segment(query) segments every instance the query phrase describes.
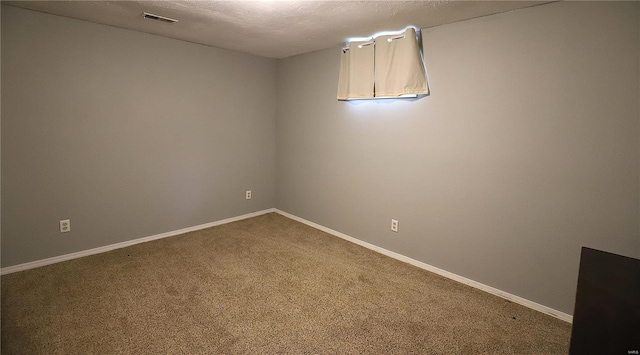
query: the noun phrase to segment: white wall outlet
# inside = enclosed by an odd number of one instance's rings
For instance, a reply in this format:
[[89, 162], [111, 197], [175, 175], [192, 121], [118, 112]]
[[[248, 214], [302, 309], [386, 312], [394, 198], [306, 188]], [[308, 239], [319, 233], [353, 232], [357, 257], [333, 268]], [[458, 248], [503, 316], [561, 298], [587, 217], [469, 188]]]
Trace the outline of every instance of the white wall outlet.
[[68, 219], [64, 220], [60, 220], [59, 224], [60, 232], [61, 233], [71, 232], [70, 231], [71, 229], [70, 224], [70, 220]]
[[247, 190], [246, 193], [246, 199], [249, 200], [252, 198], [252, 194], [251, 190]]
[[398, 232], [399, 223], [398, 220], [392, 219], [391, 222], [391, 230], [394, 232]]

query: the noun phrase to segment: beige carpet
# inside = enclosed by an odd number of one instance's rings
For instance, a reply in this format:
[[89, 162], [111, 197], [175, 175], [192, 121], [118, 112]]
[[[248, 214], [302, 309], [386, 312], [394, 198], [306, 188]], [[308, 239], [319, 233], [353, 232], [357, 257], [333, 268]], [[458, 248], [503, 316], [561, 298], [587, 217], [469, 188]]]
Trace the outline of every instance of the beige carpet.
[[2, 276], [1, 345], [3, 354], [212, 353], [309, 353], [530, 354], [567, 354], [570, 335], [570, 324], [384, 256], [276, 214], [267, 215], [40, 268]]

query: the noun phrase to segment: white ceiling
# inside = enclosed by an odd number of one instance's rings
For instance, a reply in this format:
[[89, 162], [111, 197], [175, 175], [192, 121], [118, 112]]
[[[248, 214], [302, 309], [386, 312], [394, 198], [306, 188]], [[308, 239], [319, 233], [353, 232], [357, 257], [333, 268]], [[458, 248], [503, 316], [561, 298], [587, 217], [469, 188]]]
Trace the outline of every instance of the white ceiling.
[[[273, 0], [251, 1], [135, 1], [3, 1], [4, 4], [168, 37], [270, 58], [281, 58], [342, 45], [349, 37], [367, 37], [377, 32], [399, 30], [409, 25], [425, 28], [508, 11], [544, 3], [549, 1], [459, 1], [443, 0], [421, 1], [325, 1], [309, 0], [285, 1]], [[171, 24], [142, 18], [143, 12], [179, 19], [178, 23]]]

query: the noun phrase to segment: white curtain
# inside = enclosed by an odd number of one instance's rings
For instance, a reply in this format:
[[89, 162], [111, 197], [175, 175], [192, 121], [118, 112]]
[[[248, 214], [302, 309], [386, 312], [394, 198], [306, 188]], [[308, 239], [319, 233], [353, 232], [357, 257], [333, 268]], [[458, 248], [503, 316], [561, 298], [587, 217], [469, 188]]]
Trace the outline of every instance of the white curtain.
[[340, 100], [345, 100], [363, 98], [372, 98], [374, 95], [374, 41], [366, 42], [351, 42], [348, 48], [342, 48], [341, 63], [337, 98]]
[[414, 94], [428, 94], [429, 92], [418, 36], [414, 28], [408, 28], [404, 33], [393, 35], [387, 35], [376, 37], [374, 41], [364, 42], [351, 42], [348, 48], [342, 49], [340, 73], [337, 98], [343, 100], [382, 97], [395, 97]]
[[375, 96], [378, 97], [384, 96], [389, 97], [411, 94], [428, 94], [429, 92], [426, 80], [426, 75], [419, 45], [419, 40], [414, 28], [410, 28], [400, 35], [395, 35], [381, 36], [376, 38], [375, 50]]

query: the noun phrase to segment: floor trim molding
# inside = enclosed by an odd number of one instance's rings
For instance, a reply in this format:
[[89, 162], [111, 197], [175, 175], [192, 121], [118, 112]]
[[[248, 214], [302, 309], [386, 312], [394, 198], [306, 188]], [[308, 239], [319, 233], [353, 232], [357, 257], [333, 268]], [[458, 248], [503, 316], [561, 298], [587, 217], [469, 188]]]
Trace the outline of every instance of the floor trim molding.
[[107, 252], [113, 250], [122, 248], [137, 244], [178, 235], [190, 232], [204, 229], [245, 219], [250, 218], [276, 211], [272, 208], [263, 210], [238, 216], [212, 222], [154, 235], [109, 245], [72, 253], [35, 261], [2, 268], [0, 274], [3, 275], [26, 270], [61, 262], [91, 255]]
[[275, 212], [289, 218], [343, 239], [390, 257], [453, 280], [481, 290], [508, 300], [559, 319], [567, 322], [572, 323], [573, 316], [515, 295], [447, 271], [380, 247], [363, 241], [291, 214], [278, 209], [274, 209]]
[[172, 231], [91, 249], [7, 267], [0, 269], [0, 274], [4, 275], [91, 255], [107, 252], [137, 244], [187, 233], [254, 217], [273, 212], [353, 243], [409, 264], [481, 290], [567, 322], [572, 323], [573, 316], [515, 295], [478, 282], [433, 266], [355, 238], [275, 208], [271, 208], [234, 217]]

